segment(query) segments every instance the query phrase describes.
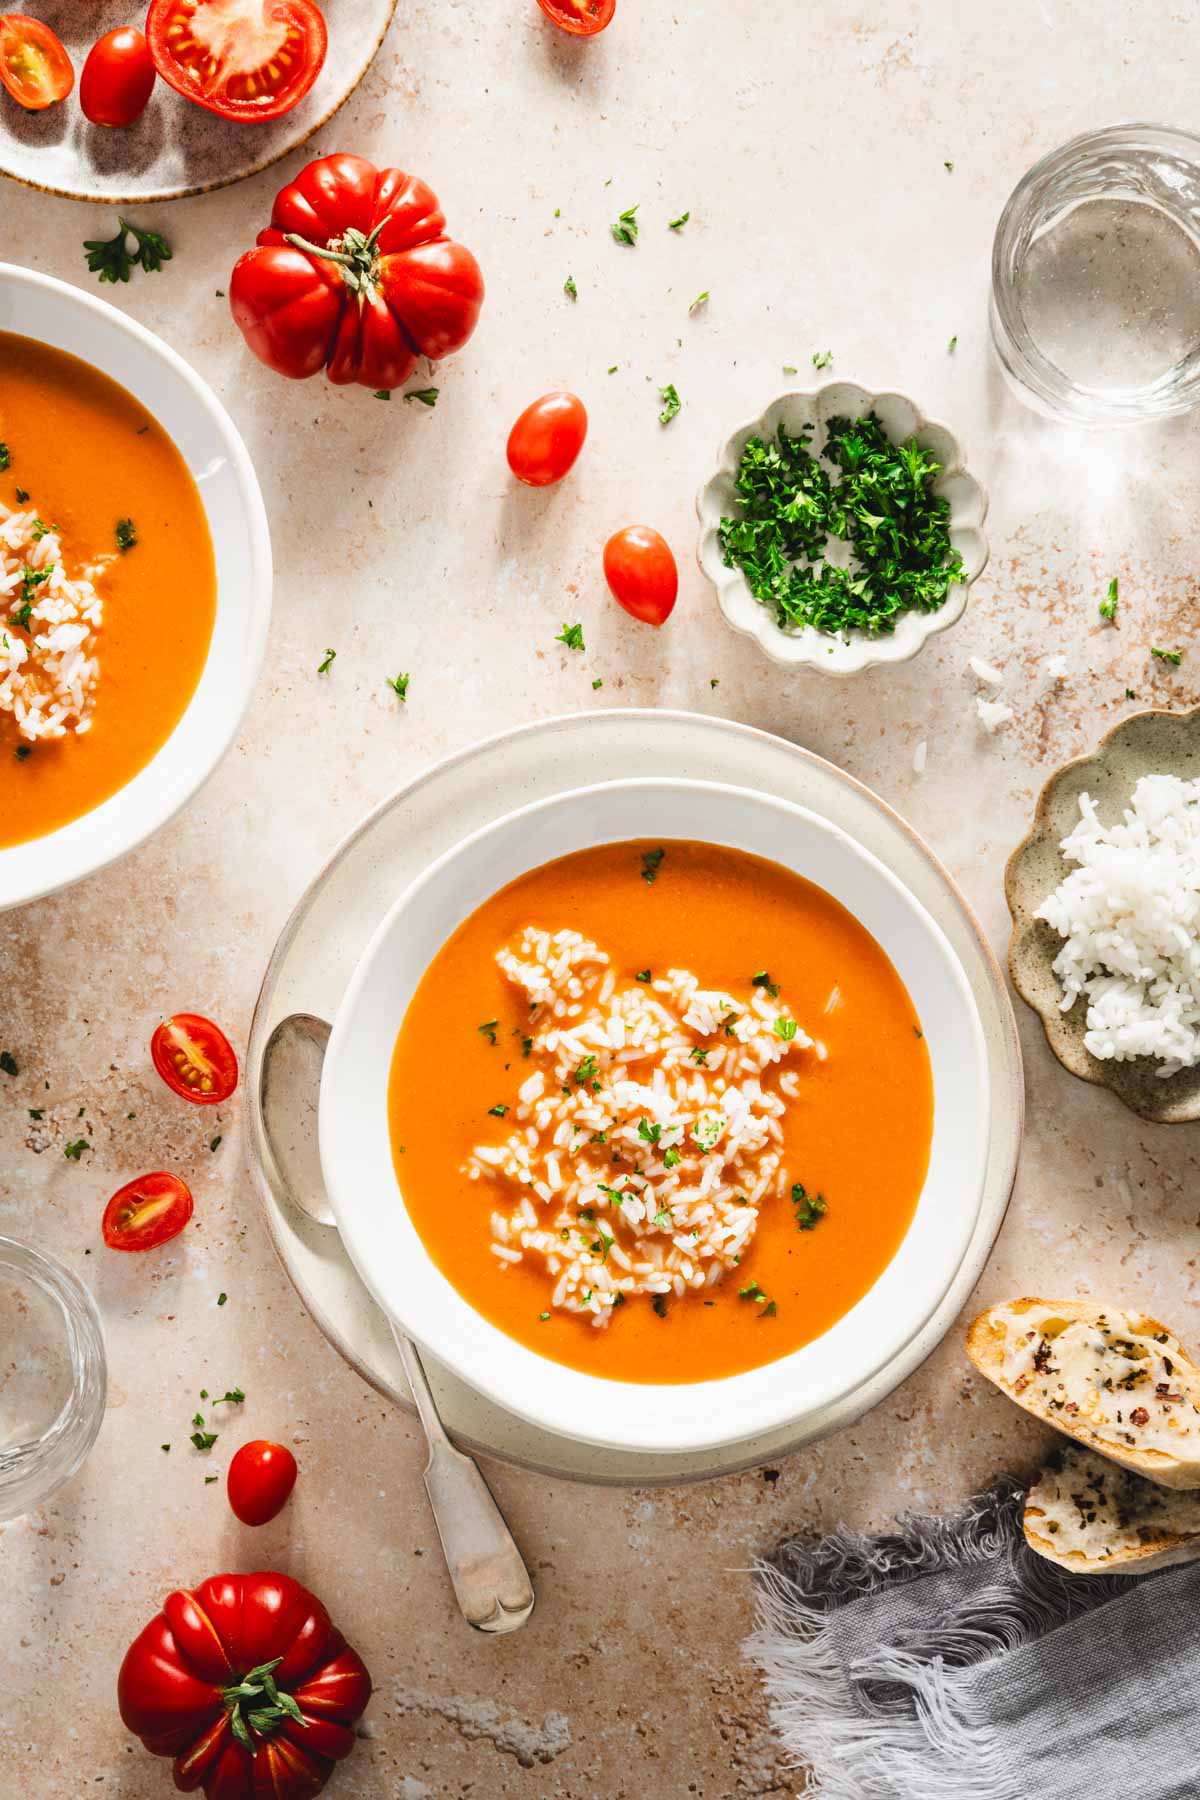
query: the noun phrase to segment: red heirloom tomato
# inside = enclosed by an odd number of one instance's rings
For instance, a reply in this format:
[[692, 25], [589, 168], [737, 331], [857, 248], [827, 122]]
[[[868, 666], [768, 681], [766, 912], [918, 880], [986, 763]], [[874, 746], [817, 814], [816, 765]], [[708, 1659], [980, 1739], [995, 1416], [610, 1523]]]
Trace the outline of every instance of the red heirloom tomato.
[[657, 626], [663, 624], [675, 607], [678, 589], [678, 571], [672, 551], [660, 534], [648, 526], [631, 526], [617, 533], [606, 543], [603, 559], [605, 576], [614, 598], [635, 619]]
[[254, 355], [279, 374], [302, 380], [325, 369], [331, 382], [388, 391], [409, 380], [419, 355], [438, 359], [462, 348], [475, 328], [485, 289], [477, 262], [466, 248], [447, 237], [438, 199], [424, 182], [395, 168], [380, 169], [356, 155], [336, 154], [313, 161], [276, 196], [269, 228], [259, 233], [256, 247], [242, 256], [233, 270], [229, 292], [232, 314]]
[[156, 71], [145, 36], [133, 26], [108, 32], [97, 41], [89, 52], [80, 79], [79, 100], [84, 114], [92, 122], [103, 126], [124, 127], [134, 122], [146, 108], [156, 79]]
[[527, 407], [512, 426], [507, 445], [507, 459], [513, 475], [527, 485], [542, 487], [557, 483], [568, 473], [579, 455], [587, 435], [588, 423], [585, 406], [574, 394], [563, 391], [548, 393]]
[[603, 30], [614, 16], [616, 0], [537, 0], [541, 10], [563, 30], [574, 35], [593, 35]]
[[153, 1754], [173, 1757], [175, 1787], [186, 1792], [202, 1788], [207, 1800], [306, 1800], [323, 1790], [337, 1761], [348, 1755], [355, 1742], [354, 1726], [371, 1694], [371, 1679], [360, 1657], [346, 1643], [315, 1596], [286, 1574], [262, 1572], [211, 1577], [193, 1591], [175, 1591], [126, 1652], [116, 1684], [121, 1719]]
[[146, 26], [153, 63], [164, 80], [186, 98], [220, 116], [234, 120], [266, 121], [290, 111], [311, 88], [325, 60], [328, 35], [323, 15], [313, 0], [151, 0]]
[[181, 1179], [165, 1171], [157, 1171], [140, 1177], [122, 1187], [108, 1202], [102, 1219], [102, 1233], [105, 1244], [115, 1250], [133, 1252], [149, 1250], [177, 1236], [191, 1219], [194, 1203], [190, 1191]]
[[231, 1461], [227, 1476], [227, 1492], [231, 1509], [241, 1522], [250, 1526], [259, 1526], [275, 1518], [290, 1496], [298, 1474], [295, 1458], [286, 1447], [264, 1440], [255, 1440], [240, 1447]]
[[159, 1024], [151, 1038], [151, 1053], [156, 1070], [173, 1092], [197, 1104], [218, 1104], [228, 1099], [237, 1086], [238, 1068], [236, 1056], [228, 1040], [214, 1023], [198, 1014], [179, 1013]]
[[67, 97], [74, 84], [74, 69], [64, 46], [50, 27], [24, 15], [12, 13], [0, 16], [0, 80], [11, 96], [27, 110], [42, 110]]

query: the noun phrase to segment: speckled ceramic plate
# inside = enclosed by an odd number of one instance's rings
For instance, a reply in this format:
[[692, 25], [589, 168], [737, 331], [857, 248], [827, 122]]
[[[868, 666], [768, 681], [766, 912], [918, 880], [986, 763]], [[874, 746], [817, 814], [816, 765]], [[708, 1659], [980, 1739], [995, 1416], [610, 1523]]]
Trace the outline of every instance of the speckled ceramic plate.
[[1051, 966], [1063, 942], [1056, 931], [1032, 915], [1069, 870], [1058, 846], [1079, 821], [1079, 795], [1088, 792], [1106, 824], [1120, 817], [1140, 776], [1159, 771], [1191, 780], [1200, 777], [1200, 707], [1183, 714], [1154, 709], [1126, 718], [1104, 737], [1092, 754], [1065, 764], [1046, 783], [1039, 798], [1033, 828], [1008, 861], [1005, 892], [1013, 922], [1009, 959], [1011, 976], [1018, 993], [1041, 1018], [1051, 1050], [1069, 1072], [1090, 1083], [1106, 1087], [1138, 1115], [1155, 1122], [1184, 1123], [1200, 1119], [1200, 1068], [1160, 1079], [1150, 1058], [1121, 1062], [1097, 1060], [1084, 1046], [1085, 1006], [1078, 1001], [1066, 1014], [1061, 1010], [1062, 988]]
[[25, 184], [70, 198], [126, 204], [168, 200], [229, 185], [261, 170], [306, 142], [338, 109], [358, 85], [383, 41], [397, 0], [321, 0], [329, 35], [328, 57], [314, 87], [293, 110], [273, 122], [242, 124], [222, 119], [187, 101], [159, 80], [144, 115], [128, 130], [91, 125], [78, 106], [78, 78], [90, 46], [108, 30], [144, 20], [145, 0], [132, 8], [126, 0], [42, 0], [29, 10], [59, 33], [75, 64], [76, 88], [65, 102], [37, 113], [25, 112], [0, 91], [0, 171]]
[[[779, 394], [758, 416], [737, 428], [722, 444], [717, 466], [696, 496], [700, 533], [697, 556], [702, 571], [713, 585], [722, 614], [735, 630], [754, 639], [771, 659], [786, 666], [806, 665], [833, 675], [850, 675], [878, 664], [894, 664], [914, 657], [928, 639], [954, 625], [966, 610], [969, 588], [986, 566], [989, 548], [983, 527], [988, 505], [985, 488], [965, 467], [965, 450], [948, 426], [927, 419], [912, 400], [898, 392], [869, 390], [854, 383], [836, 380], [813, 390], [788, 390]], [[755, 598], [741, 570], [725, 564], [720, 541], [720, 520], [737, 514], [736, 477], [749, 438], [773, 439], [782, 426], [791, 437], [815, 428], [814, 451], [821, 453], [829, 421], [837, 416], [855, 418], [875, 412], [889, 438], [896, 444], [912, 438], [942, 466], [933, 491], [949, 505], [950, 541], [962, 557], [964, 580], [952, 587], [943, 606], [933, 613], [909, 611], [899, 615], [894, 632], [879, 637], [855, 630], [835, 636], [808, 626], [799, 631], [781, 628], [770, 609]]]
[[949, 1293], [930, 1321], [881, 1372], [799, 1431], [793, 1424], [704, 1453], [613, 1452], [540, 1430], [488, 1402], [429, 1357], [425, 1361], [446, 1425], [463, 1445], [555, 1476], [630, 1486], [704, 1479], [771, 1461], [854, 1421], [912, 1373], [943, 1337], [968, 1299], [1000, 1227], [1014, 1179], [1023, 1121], [1023, 1080], [1015, 1023], [1001, 973], [977, 924], [947, 873], [915, 833], [870, 791], [817, 756], [750, 727], [685, 713], [631, 710], [578, 715], [522, 727], [444, 761], [384, 803], [346, 839], [298, 902], [271, 957], [255, 1012], [245, 1064], [247, 1137], [252, 1174], [271, 1237], [302, 1300], [328, 1339], [374, 1388], [412, 1407], [385, 1315], [373, 1303], [334, 1230], [316, 1225], [288, 1203], [262, 1131], [261, 1069], [264, 1044], [279, 1019], [299, 1010], [332, 1019], [363, 950], [387, 908], [413, 877], [453, 843], [513, 807], [587, 784], [601, 768], [609, 780], [655, 773], [727, 782], [791, 800], [836, 823], [898, 877], [944, 931], [971, 986], [985, 1035], [991, 1128], [984, 1197], [974, 1235]]

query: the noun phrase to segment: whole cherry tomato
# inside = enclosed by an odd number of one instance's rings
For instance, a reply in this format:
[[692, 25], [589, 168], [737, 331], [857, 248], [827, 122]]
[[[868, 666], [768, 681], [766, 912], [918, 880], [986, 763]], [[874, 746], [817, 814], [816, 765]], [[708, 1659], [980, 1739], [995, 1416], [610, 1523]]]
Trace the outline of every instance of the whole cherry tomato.
[[270, 1571], [212, 1576], [193, 1590], [174, 1591], [128, 1649], [118, 1674], [117, 1695], [122, 1720], [153, 1755], [173, 1758], [175, 1789], [190, 1792], [202, 1789], [208, 1800], [311, 1800], [325, 1788], [335, 1767], [355, 1746], [354, 1726], [371, 1696], [371, 1680], [364, 1663], [335, 1627], [321, 1602], [291, 1577]]
[[544, 395], [524, 410], [513, 425], [507, 444], [507, 460], [513, 475], [527, 486], [542, 487], [552, 485], [563, 479], [573, 466], [585, 442], [588, 426], [587, 413], [582, 401], [568, 391], [556, 391]]
[[182, 1179], [164, 1170], [139, 1177], [118, 1190], [107, 1203], [102, 1221], [102, 1236], [107, 1248], [126, 1252], [143, 1252], [168, 1241], [182, 1232], [192, 1216], [194, 1204], [190, 1191]]
[[111, 31], [99, 39], [89, 52], [80, 79], [79, 100], [84, 114], [94, 124], [111, 127], [127, 127], [145, 111], [156, 79], [156, 71], [146, 38], [141, 31], [132, 26]]
[[295, 107], [316, 81], [326, 57], [327, 32], [323, 14], [313, 0], [151, 0], [146, 26], [151, 54], [161, 78], [186, 98], [223, 118], [246, 121], [273, 120]]
[[537, 0], [541, 10], [565, 32], [575, 35], [593, 35], [603, 30], [614, 17], [616, 0]]
[[661, 535], [651, 527], [639, 525], [625, 528], [612, 536], [606, 544], [603, 557], [604, 571], [610, 590], [620, 606], [634, 618], [655, 626], [661, 626], [674, 610], [678, 589], [678, 571], [672, 551]]
[[231, 1509], [240, 1521], [249, 1526], [259, 1526], [273, 1519], [282, 1509], [292, 1492], [298, 1473], [296, 1459], [286, 1447], [266, 1440], [254, 1440], [240, 1447], [230, 1463], [227, 1476], [227, 1492]]
[[379, 169], [359, 156], [339, 153], [312, 161], [276, 195], [269, 226], [234, 267], [228, 290], [232, 315], [252, 352], [274, 372], [300, 380], [324, 371], [335, 385], [357, 383], [377, 391], [392, 390], [410, 379], [420, 355], [437, 360], [462, 348], [475, 328], [484, 295], [483, 278], [473, 254], [446, 235], [446, 222], [435, 195], [425, 183], [394, 168]]
[[68, 54], [60, 40], [51, 28], [39, 21], [17, 13], [0, 15], [0, 81], [15, 100], [27, 110], [42, 110], [63, 99], [70, 93], [74, 84], [74, 69]]
[[173, 1092], [197, 1104], [216, 1104], [227, 1100], [237, 1086], [238, 1074], [237, 1058], [228, 1040], [215, 1024], [200, 1015], [179, 1013], [159, 1024], [151, 1039], [151, 1053], [156, 1070]]

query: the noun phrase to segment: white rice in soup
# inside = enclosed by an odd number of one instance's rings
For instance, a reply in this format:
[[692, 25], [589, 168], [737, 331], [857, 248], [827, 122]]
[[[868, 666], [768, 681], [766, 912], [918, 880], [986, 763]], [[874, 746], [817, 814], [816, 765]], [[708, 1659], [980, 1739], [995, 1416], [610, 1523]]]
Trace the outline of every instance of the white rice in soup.
[[92, 581], [99, 565], [71, 576], [65, 568], [58, 532], [30, 509], [10, 510], [0, 502], [0, 711], [12, 715], [21, 738], [29, 743], [87, 732], [91, 724], [100, 669], [97, 645], [102, 619], [102, 601]]

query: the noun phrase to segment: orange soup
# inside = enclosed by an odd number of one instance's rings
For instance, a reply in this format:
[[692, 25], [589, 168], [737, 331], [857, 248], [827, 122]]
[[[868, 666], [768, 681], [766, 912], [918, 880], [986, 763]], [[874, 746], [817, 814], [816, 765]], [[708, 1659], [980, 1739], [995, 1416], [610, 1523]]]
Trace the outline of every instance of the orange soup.
[[389, 1074], [389, 1119], [394, 1162], [405, 1205], [431, 1257], [467, 1302], [499, 1328], [544, 1356], [599, 1376], [637, 1382], [690, 1382], [734, 1374], [785, 1356], [829, 1328], [867, 1292], [894, 1255], [913, 1216], [930, 1159], [934, 1099], [928, 1050], [910, 997], [885, 953], [851, 914], [827, 893], [778, 865], [741, 852], [696, 843], [620, 843], [573, 854], [521, 877], [486, 902], [452, 936], [431, 963], [402, 1021]]
[[[180, 719], [201, 677], [215, 620], [216, 584], [212, 546], [199, 493], [175, 445], [146, 409], [106, 375], [68, 354], [13, 334], [0, 333], [0, 533], [7, 526], [10, 544], [0, 534], [0, 575], [7, 571], [1, 624], [8, 640], [0, 654], [0, 847], [36, 838], [88, 812], [118, 790], [152, 759]], [[31, 705], [62, 719], [63, 736], [21, 728]]]

